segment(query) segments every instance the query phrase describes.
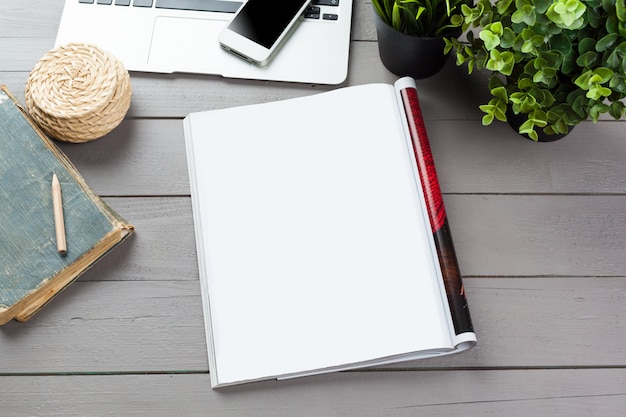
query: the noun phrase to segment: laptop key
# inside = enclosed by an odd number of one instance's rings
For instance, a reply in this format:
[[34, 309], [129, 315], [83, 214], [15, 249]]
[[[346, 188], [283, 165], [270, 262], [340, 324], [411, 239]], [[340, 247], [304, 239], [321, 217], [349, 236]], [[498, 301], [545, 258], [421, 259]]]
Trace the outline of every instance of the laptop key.
[[131, 0], [115, 0], [115, 5], [120, 6], [129, 6]]
[[183, 10], [206, 11], [213, 12], [234, 13], [238, 10], [242, 3], [241, 1], [215, 0], [156, 0], [156, 8], [175, 9]]
[[112, 0], [97, 0], [97, 4], [110, 5], [112, 4]]
[[138, 7], [152, 7], [153, 0], [133, 0], [133, 6]]
[[314, 5], [334, 6], [338, 6], [339, 4], [339, 0], [312, 0], [311, 4]]
[[79, 3], [92, 4], [94, 3], [94, 0], [79, 0]]
[[308, 6], [304, 13], [304, 17], [308, 19], [318, 19], [320, 18], [321, 8], [319, 7], [312, 6]]

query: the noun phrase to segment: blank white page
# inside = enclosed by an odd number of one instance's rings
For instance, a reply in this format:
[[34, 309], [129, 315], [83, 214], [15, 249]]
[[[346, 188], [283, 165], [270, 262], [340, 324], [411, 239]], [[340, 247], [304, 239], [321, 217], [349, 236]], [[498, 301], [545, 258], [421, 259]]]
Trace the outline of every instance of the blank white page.
[[452, 343], [434, 268], [428, 221], [422, 210], [408, 146], [392, 86], [375, 84], [344, 89], [293, 100], [193, 114], [186, 120], [188, 147], [192, 165], [192, 192], [202, 279], [206, 279], [204, 297], [208, 297], [214, 344], [208, 347], [215, 360], [219, 384], [252, 380], [362, 362], [425, 349], [450, 348]]

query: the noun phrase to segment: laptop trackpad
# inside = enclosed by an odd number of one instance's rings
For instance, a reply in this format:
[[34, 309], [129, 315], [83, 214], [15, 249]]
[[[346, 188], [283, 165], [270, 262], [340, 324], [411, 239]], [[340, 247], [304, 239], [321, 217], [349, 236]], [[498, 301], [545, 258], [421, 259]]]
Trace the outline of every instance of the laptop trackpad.
[[219, 73], [224, 52], [219, 46], [218, 40], [218, 34], [229, 20], [221, 20], [186, 18], [168, 17], [156, 17], [148, 60], [149, 64], [156, 67], [161, 72], [173, 72], [175, 67], [177, 71], [190, 72]]

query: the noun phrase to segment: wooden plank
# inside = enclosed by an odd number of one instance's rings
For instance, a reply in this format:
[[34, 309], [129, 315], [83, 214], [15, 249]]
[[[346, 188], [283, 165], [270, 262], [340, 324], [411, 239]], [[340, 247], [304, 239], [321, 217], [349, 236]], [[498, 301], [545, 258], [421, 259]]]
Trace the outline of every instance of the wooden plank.
[[[626, 269], [626, 216], [626, 196], [590, 196], [568, 195], [557, 196], [527, 195], [446, 195], [445, 200], [461, 270], [465, 276], [624, 276]], [[137, 227], [136, 237], [126, 245], [133, 255], [126, 262], [136, 262], [131, 269], [114, 272], [128, 279], [144, 276], [154, 279], [168, 279], [174, 270], [174, 276], [192, 276], [195, 272], [193, 264], [195, 247], [189, 197], [173, 198], [107, 199], [114, 208]], [[113, 265], [105, 263], [103, 268], [109, 268]]]
[[149, 372], [198, 370], [207, 371], [208, 367], [199, 285], [199, 281], [160, 281], [156, 282], [136, 281], [89, 282], [77, 281], [26, 323], [10, 322], [3, 326], [0, 335], [0, 344], [4, 358], [15, 358], [0, 365], [0, 374], [15, 373], [90, 372]]
[[126, 218], [135, 228], [135, 233], [123, 247], [109, 254], [91, 269], [83, 278], [89, 280], [110, 280], [187, 281], [197, 281], [198, 274], [192, 213], [190, 198], [178, 198], [106, 199], [107, 203]]
[[29, 415], [70, 416], [98, 415], [103, 417], [124, 415], [158, 417], [183, 416], [189, 417], [292, 416], [304, 417], [308, 416], [411, 417], [421, 415], [448, 417], [452, 415], [475, 416], [491, 415], [513, 417], [544, 416], [558, 417], [621, 416], [626, 398], [626, 369], [585, 370], [556, 370], [397, 372], [354, 372], [312, 377], [291, 381], [257, 383], [215, 392], [209, 388], [208, 374], [174, 375], [42, 376], [25, 376], [8, 380], [2, 377], [3, 389], [0, 393], [0, 403], [5, 417], [21, 417]]
[[[626, 269], [626, 241], [625, 218], [626, 196], [551, 196], [467, 195], [445, 195], [445, 199], [460, 267], [465, 276], [571, 276], [624, 277]], [[95, 267], [90, 279], [147, 280], [195, 279], [197, 274], [194, 233], [189, 197], [176, 198], [107, 198], [109, 204], [136, 226], [136, 233], [121, 251], [115, 251]]]
[[[547, 193], [596, 194], [626, 194], [626, 142], [623, 137], [626, 122], [585, 122], [578, 126], [570, 137], [554, 143], [536, 143], [521, 137], [503, 123], [484, 128], [479, 121], [434, 120], [429, 117], [430, 108], [424, 105], [424, 113], [443, 193], [496, 193], [543, 194]], [[105, 138], [80, 145], [60, 143], [61, 147], [98, 194], [105, 195], [189, 195], [189, 188], [182, 123], [179, 119], [128, 119]]]
[[468, 293], [468, 301], [478, 339], [478, 345], [468, 352], [409, 364], [418, 367], [498, 367], [603, 366], [602, 362], [607, 361], [616, 366], [626, 365], [626, 334], [622, 330], [626, 325], [626, 309], [622, 301], [626, 295], [626, 278], [581, 278], [571, 277], [497, 278], [465, 278], [464, 283]]
[[63, 143], [57, 142], [97, 194], [123, 196], [189, 195], [189, 185], [182, 120], [146, 119], [132, 119], [123, 121], [119, 127], [105, 137], [91, 142], [80, 144]]
[[377, 37], [374, 20], [374, 10], [370, 0], [353, 0], [353, 9], [351, 37], [351, 40], [376, 41]]
[[[46, 38], [27, 38], [23, 37], [15, 38], [7, 37], [9, 38], [0, 37], [0, 51], [3, 51], [0, 57], [0, 74], [7, 72], [26, 72], [25, 81], [27, 76], [35, 65], [54, 45], [54, 40]], [[14, 91], [23, 94], [24, 87]], [[3, 76], [1, 83], [7, 84]]]
[[[197, 278], [185, 281], [172, 274], [170, 281], [115, 281], [117, 270], [133, 266], [130, 262], [126, 265], [109, 265], [105, 281], [97, 281], [93, 269], [67, 289], [29, 321], [24, 323], [10, 322], [3, 326], [0, 333], [0, 349], [5, 360], [0, 363], [0, 374], [49, 373], [207, 372], [208, 368], [199, 282]], [[626, 367], [626, 332], [622, 331], [626, 323], [624, 278], [577, 278], [573, 277], [499, 278], [465, 278], [465, 284], [471, 312], [479, 343], [473, 350], [456, 355], [399, 364], [386, 368], [402, 369], [572, 367]]]
[[607, 196], [527, 195], [444, 195], [461, 270], [465, 275], [480, 276], [624, 276], [626, 271], [626, 210], [626, 195]]
[[8, 64], [5, 62], [0, 62], [0, 83], [7, 86], [13, 95], [17, 98], [19, 103], [23, 106], [25, 102], [24, 97], [24, 91], [25, 85], [29, 72], [24, 71], [20, 72], [8, 71], [4, 70], [4, 66], [8, 67]]
[[625, 136], [626, 122], [582, 122], [565, 138], [559, 141], [547, 143], [537, 143], [521, 137], [506, 124], [499, 122], [484, 128], [478, 119], [474, 121], [448, 121], [426, 120], [427, 127], [442, 187], [444, 193], [499, 193], [612, 194], [624, 194], [626, 190], [626, 143]]
[[[52, 1], [48, 0], [30, 0], [26, 2], [22, 0], [2, 0], [2, 11], [0, 14], [0, 38], [15, 38], [22, 37], [26, 38], [45, 37], [54, 38], [56, 33], [61, 16], [63, 5], [63, 1], [56, 0]], [[5, 55], [6, 49], [1, 49]]]

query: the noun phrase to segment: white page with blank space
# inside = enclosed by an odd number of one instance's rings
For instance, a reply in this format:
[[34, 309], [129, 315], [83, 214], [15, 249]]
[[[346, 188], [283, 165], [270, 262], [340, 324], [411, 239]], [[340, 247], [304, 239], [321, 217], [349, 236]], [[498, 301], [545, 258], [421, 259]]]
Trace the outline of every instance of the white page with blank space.
[[210, 326], [209, 350], [215, 363], [219, 385], [337, 367], [431, 349], [454, 347], [438, 281], [428, 220], [418, 193], [410, 148], [405, 135], [393, 85], [372, 84], [286, 101], [192, 114], [185, 120], [193, 202], [206, 319]]

